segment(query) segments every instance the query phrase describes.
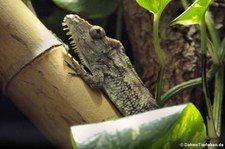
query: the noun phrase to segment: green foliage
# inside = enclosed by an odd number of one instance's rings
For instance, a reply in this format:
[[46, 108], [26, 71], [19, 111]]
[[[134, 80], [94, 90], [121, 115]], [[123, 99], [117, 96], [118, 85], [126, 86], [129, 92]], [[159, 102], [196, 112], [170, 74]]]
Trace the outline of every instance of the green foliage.
[[159, 60], [160, 66], [160, 67], [157, 80], [156, 87], [155, 99], [156, 99], [158, 105], [160, 105], [161, 101], [161, 95], [163, 83], [163, 78], [165, 71], [165, 66], [166, 62], [164, 54], [160, 46], [160, 43], [158, 33], [159, 20], [163, 10], [171, 0], [136, 0], [137, 3], [142, 7], [146, 9], [154, 15], [153, 28], [153, 40], [155, 51]]
[[204, 123], [200, 113], [199, 112], [194, 106], [193, 104], [189, 104], [183, 111], [181, 115], [177, 120], [172, 126], [169, 131], [164, 134], [163, 137], [156, 141], [151, 147], [152, 148], [166, 148], [170, 149], [174, 148], [181, 148], [180, 143], [194, 143], [192, 144], [204, 143], [205, 141], [206, 135], [206, 131]]
[[[221, 104], [223, 99], [224, 81], [224, 55], [223, 44], [221, 43], [210, 15], [206, 12], [212, 0], [196, 0], [192, 5], [188, 7], [186, 0], [181, 0], [182, 3], [186, 10], [179, 16], [171, 22], [172, 25], [176, 24], [187, 25], [191, 25], [198, 24], [200, 29], [201, 37], [201, 62], [202, 74], [201, 78], [194, 79], [183, 83], [179, 84], [171, 89], [162, 96], [161, 97], [160, 90], [162, 83], [162, 73], [159, 73], [158, 80], [156, 88], [156, 98], [158, 103], [164, 103], [168, 99], [180, 91], [196, 85], [202, 83], [202, 90], [205, 96], [205, 100], [207, 108], [208, 114], [206, 118], [207, 120], [207, 133], [209, 138], [212, 139], [219, 138], [220, 134], [221, 124]], [[148, 0], [136, 0], [140, 6], [146, 9], [154, 14], [154, 21], [153, 30], [154, 40], [153, 42], [159, 59], [160, 65], [160, 71], [164, 71], [164, 67], [162, 67], [162, 52], [160, 55], [160, 49], [158, 37], [158, 29], [157, 31], [159, 17], [165, 6], [163, 5], [169, 2], [164, 1]], [[212, 78], [215, 77], [215, 87], [213, 104], [211, 103], [210, 94], [208, 88], [207, 80]], [[213, 63], [210, 74], [207, 79], [206, 67], [207, 61], [206, 52], [208, 51], [212, 59]], [[206, 28], [207, 26], [210, 37], [207, 36], [207, 30]]]
[[108, 16], [113, 13], [118, 6], [119, 2], [119, 0], [53, 0], [54, 3], [60, 7], [70, 11], [78, 14], [85, 17], [85, 18], [94, 19], [103, 18]]
[[[205, 100], [207, 108], [208, 114], [206, 118], [207, 120], [207, 132], [210, 142], [214, 140], [219, 138], [220, 134], [221, 124], [221, 108], [223, 97], [224, 83], [223, 85], [224, 79], [224, 71], [223, 60], [224, 62], [223, 53], [223, 44], [221, 43], [215, 28], [213, 24], [214, 24], [209, 12], [208, 14], [206, 11], [212, 0], [198, 0], [194, 3], [189, 7], [188, 7], [186, 11], [178, 17], [172, 21], [172, 24], [178, 24], [187, 25], [198, 24], [200, 27], [201, 39], [201, 43], [202, 75], [202, 84], [203, 88], [202, 89], [205, 96]], [[214, 97], [213, 104], [211, 103], [210, 94], [208, 90], [207, 80], [206, 75], [206, 55], [207, 49], [213, 61], [213, 67], [220, 67], [215, 74], [215, 84]], [[207, 37], [206, 27], [208, 27], [210, 38]], [[186, 1], [182, 0], [185, 5]], [[208, 42], [208, 47], [206, 46]], [[211, 37], [212, 43], [210, 40]]]
[[118, 120], [105, 122], [94, 124], [90, 124], [78, 126], [71, 127], [72, 138], [76, 144], [74, 144], [74, 148], [85, 149], [91, 149], [95, 148], [102, 149], [111, 149], [126, 148], [133, 149], [164, 148], [181, 148], [180, 143], [205, 143], [206, 132], [204, 123], [200, 113], [193, 104], [189, 103], [190, 104], [171, 107], [148, 112], [124, 118]]
[[142, 7], [146, 9], [150, 12], [154, 14], [158, 14], [162, 12], [167, 5], [171, 0], [136, 0], [137, 3]]
[[204, 16], [205, 18], [205, 13], [208, 7], [211, 2], [211, 0], [198, 0], [196, 1], [187, 9], [182, 14], [172, 21], [172, 25], [177, 24], [187, 25], [200, 24], [202, 19], [203, 19]]

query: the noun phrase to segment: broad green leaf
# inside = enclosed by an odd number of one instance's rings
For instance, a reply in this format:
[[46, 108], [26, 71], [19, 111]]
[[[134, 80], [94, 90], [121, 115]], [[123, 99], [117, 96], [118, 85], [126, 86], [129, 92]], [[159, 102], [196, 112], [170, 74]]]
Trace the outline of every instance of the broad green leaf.
[[136, 0], [137, 3], [142, 7], [146, 9], [152, 13], [156, 15], [162, 12], [163, 10], [171, 0]]
[[114, 12], [118, 5], [119, 1], [120, 0], [54, 0], [52, 1], [60, 7], [83, 16], [90, 19], [94, 19], [103, 18], [108, 16]]
[[91, 124], [76, 126], [71, 127], [71, 132], [73, 143], [74, 148], [83, 149], [112, 149], [125, 148], [130, 149], [169, 148], [182, 148], [181, 143], [205, 143], [206, 133], [205, 126], [202, 117], [200, 113], [193, 104], [189, 103], [189, 104], [160, 109], [128, 117], [122, 118], [118, 120], [99, 123], [95, 124]]
[[200, 24], [201, 20], [204, 16], [207, 9], [211, 2], [211, 0], [198, 0], [196, 1], [189, 7], [179, 16], [172, 21], [171, 23], [172, 25], [177, 24], [187, 25]]
[[[200, 113], [199, 112], [195, 107], [193, 104], [188, 104], [188, 106], [183, 110], [181, 115], [172, 126], [168, 132], [167, 132], [150, 147], [153, 148], [165, 148], [165, 145], [167, 149], [174, 148], [181, 148], [185, 146], [178, 146], [182, 143], [191, 143], [193, 144], [204, 143], [206, 138], [206, 129], [202, 118]], [[202, 148], [204, 147], [198, 146], [198, 148]]]

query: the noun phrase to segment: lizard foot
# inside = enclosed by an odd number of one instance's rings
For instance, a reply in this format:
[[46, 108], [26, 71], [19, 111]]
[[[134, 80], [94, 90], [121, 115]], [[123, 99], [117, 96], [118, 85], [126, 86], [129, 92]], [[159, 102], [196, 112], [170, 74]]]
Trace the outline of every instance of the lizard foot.
[[76, 74], [77, 70], [77, 67], [79, 67], [74, 64], [69, 63], [68, 61], [64, 60], [64, 61], [67, 65], [67, 66], [76, 72], [72, 73], [68, 73], [75, 76], [77, 76], [77, 72]]
[[65, 60], [64, 60], [68, 67], [72, 69], [73, 70], [75, 71], [72, 73], [70, 72], [68, 73], [74, 76], [80, 76], [84, 70], [82, 66], [83, 65], [80, 65], [74, 62], [72, 64]]

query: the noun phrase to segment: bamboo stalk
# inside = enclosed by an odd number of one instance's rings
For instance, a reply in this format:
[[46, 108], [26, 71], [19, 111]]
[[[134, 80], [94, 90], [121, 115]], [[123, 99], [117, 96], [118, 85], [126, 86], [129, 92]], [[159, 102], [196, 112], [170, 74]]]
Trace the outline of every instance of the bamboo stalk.
[[118, 112], [110, 102], [99, 92], [88, 87], [80, 78], [69, 75], [68, 72], [74, 72], [65, 64], [64, 60], [70, 61], [66, 51], [62, 45], [43, 25], [21, 1], [10, 1], [0, 0], [0, 14], [1, 12], [0, 22], [0, 85], [4, 94], [12, 100], [28, 117], [58, 148], [68, 149], [72, 148], [70, 140], [69, 127], [72, 125], [97, 122], [119, 118], [120, 116]]

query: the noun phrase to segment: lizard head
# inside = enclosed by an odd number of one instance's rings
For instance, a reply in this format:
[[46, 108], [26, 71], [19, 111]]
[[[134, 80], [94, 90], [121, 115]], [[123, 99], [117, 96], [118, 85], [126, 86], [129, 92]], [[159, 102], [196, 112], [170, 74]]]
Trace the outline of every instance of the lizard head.
[[105, 32], [103, 28], [99, 26], [93, 25], [92, 25], [83, 19], [76, 15], [66, 15], [63, 21], [63, 26], [67, 26], [63, 29], [68, 31], [67, 35], [70, 35], [71, 43], [74, 47], [75, 51], [78, 55], [80, 59], [82, 64], [90, 70], [91, 70], [90, 65], [94, 63], [100, 58], [102, 54], [105, 54], [109, 52], [113, 48], [119, 44], [119, 42], [110, 38], [107, 37]]

